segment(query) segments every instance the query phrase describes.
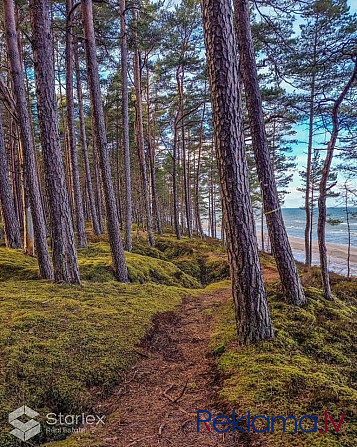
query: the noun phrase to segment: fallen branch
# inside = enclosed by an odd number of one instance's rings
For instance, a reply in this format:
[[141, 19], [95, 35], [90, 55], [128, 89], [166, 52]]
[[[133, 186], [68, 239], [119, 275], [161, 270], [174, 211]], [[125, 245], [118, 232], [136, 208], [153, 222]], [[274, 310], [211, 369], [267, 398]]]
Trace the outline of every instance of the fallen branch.
[[173, 403], [175, 403], [179, 401], [184, 394], [187, 388], [188, 383], [188, 379], [187, 379], [185, 384], [180, 394], [175, 398], [173, 398], [167, 394], [169, 390], [171, 390], [173, 387], [173, 385], [170, 385], [163, 393], [164, 397], [165, 397], [171, 401]]

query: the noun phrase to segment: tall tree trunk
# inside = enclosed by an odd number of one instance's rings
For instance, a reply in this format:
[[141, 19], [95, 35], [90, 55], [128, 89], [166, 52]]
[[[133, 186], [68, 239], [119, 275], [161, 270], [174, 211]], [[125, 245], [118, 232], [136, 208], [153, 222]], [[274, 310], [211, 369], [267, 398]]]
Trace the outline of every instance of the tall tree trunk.
[[122, 202], [121, 171], [120, 150], [121, 146], [120, 133], [119, 99], [117, 102], [116, 111], [115, 130], [116, 150], [113, 156], [113, 160], [115, 168], [116, 174], [114, 181], [114, 183], [116, 190], [116, 194], [118, 214], [120, 227], [121, 231], [123, 228], [123, 211]]
[[348, 195], [349, 191], [347, 187], [347, 186], [346, 182], [344, 186], [345, 198], [345, 210], [347, 229], [348, 235], [348, 239], [347, 260], [347, 277], [350, 278], [350, 268], [351, 248], [351, 231], [350, 218], [350, 214], [348, 204]]
[[[199, 187], [200, 183], [201, 161], [202, 150], [204, 138], [204, 127], [206, 107], [206, 101], [204, 101], [201, 120], [200, 127], [198, 155], [196, 174], [195, 183], [195, 209], [196, 225], [199, 235], [202, 239], [206, 238], [202, 225], [200, 209], [200, 192]], [[205, 87], [205, 97], [206, 95], [206, 85]]]
[[229, 259], [231, 267], [233, 296], [237, 325], [238, 343], [244, 345], [274, 336], [269, 312], [259, 256], [249, 185], [248, 167], [246, 159], [241, 97], [238, 86], [239, 78], [238, 58], [236, 52], [237, 45], [234, 28], [232, 7], [230, 3], [213, 0], [202, 0], [203, 22], [210, 82], [215, 139], [221, 190]]
[[[22, 161], [17, 138], [11, 137], [9, 140], [11, 167], [10, 173], [13, 192], [13, 197], [15, 208], [16, 215], [20, 226], [20, 231], [23, 235], [24, 227], [23, 229], [24, 219], [24, 211], [22, 201], [22, 190], [23, 188], [21, 174], [23, 170], [22, 167]], [[13, 116], [9, 114], [7, 120], [8, 124], [8, 128], [7, 130], [9, 135], [15, 136], [16, 132], [16, 125]]]
[[18, 123], [20, 134], [20, 142], [21, 151], [24, 161], [24, 175], [25, 179], [24, 184], [24, 201], [25, 209], [24, 222], [26, 247], [26, 252], [33, 255], [36, 247], [40, 273], [40, 276], [45, 279], [53, 279], [53, 272], [47, 242], [47, 231], [45, 217], [42, 202], [40, 186], [37, 169], [37, 163], [29, 110], [29, 106], [27, 102], [25, 82], [22, 64], [21, 43], [16, 27], [15, 10], [15, 6], [13, 0], [4, 0], [4, 22], [6, 33], [6, 38], [17, 112], [19, 118]]
[[30, 10], [33, 40], [37, 96], [41, 137], [41, 144], [43, 153], [50, 211], [53, 248], [53, 255], [54, 277], [56, 281], [80, 284], [80, 278], [70, 209], [63, 161], [61, 152], [55, 86], [54, 59], [50, 14], [50, 5], [49, 0], [30, 0]]
[[[147, 150], [149, 161], [150, 172], [151, 188], [152, 200], [154, 217], [155, 217], [157, 233], [162, 236], [162, 227], [159, 209], [157, 191], [156, 181], [155, 158], [155, 132], [154, 135], [154, 139], [152, 136], [151, 130], [151, 126], [150, 91], [150, 79], [148, 63], [146, 58], [146, 85], [147, 93], [146, 91], [147, 99], [146, 97], [147, 105]], [[154, 117], [154, 133], [156, 130], [156, 121]]]
[[306, 300], [288, 238], [282, 215], [273, 169], [271, 163], [267, 138], [265, 129], [263, 109], [251, 32], [249, 13], [249, 0], [235, 0], [235, 7], [237, 22], [238, 43], [240, 55], [240, 62], [245, 90], [252, 138], [252, 142], [260, 185], [263, 193], [264, 207], [273, 254], [275, 258], [281, 281], [282, 288], [288, 302], [298, 305], [306, 304]]
[[22, 247], [22, 241], [19, 223], [15, 210], [14, 200], [12, 195], [8, 164], [5, 146], [1, 113], [0, 114], [0, 194], [2, 214], [4, 223], [5, 237], [5, 242], [7, 247], [17, 249]]
[[[66, 93], [67, 115], [67, 120], [69, 143], [69, 148], [71, 163], [75, 210], [77, 235], [79, 248], [85, 248], [88, 246], [87, 241], [82, 197], [77, 149], [75, 132], [74, 113], [73, 82], [74, 63], [73, 54], [74, 50], [73, 39], [73, 29], [71, 17], [69, 17], [67, 21], [66, 38]], [[73, 7], [73, 0], [66, 0], [66, 13], [68, 17]]]
[[186, 216], [187, 228], [189, 238], [192, 238], [193, 235], [192, 230], [192, 222], [190, 193], [189, 180], [187, 170], [186, 137], [185, 133], [184, 110], [184, 67], [181, 66], [179, 70], [178, 69], [176, 73], [177, 87], [179, 96], [180, 126], [181, 130], [182, 146], [182, 160], [183, 172], [184, 194], [185, 212]]
[[75, 42], [74, 47], [74, 54], [76, 78], [77, 96], [79, 112], [80, 130], [80, 134], [81, 144], [83, 155], [87, 189], [88, 197], [89, 201], [92, 224], [93, 231], [95, 235], [99, 235], [103, 233], [103, 232], [99, 224], [97, 211], [95, 201], [92, 179], [91, 174], [88, 150], [87, 138], [85, 126], [85, 120], [83, 99], [83, 95], [79, 61], [78, 48], [78, 44], [79, 43]]
[[128, 78], [128, 56], [127, 35], [127, 31], [125, 19], [126, 5], [126, 0], [120, 0], [120, 12], [121, 34], [121, 64], [122, 86], [122, 108], [123, 130], [124, 161], [125, 173], [126, 208], [125, 247], [127, 251], [132, 252], [132, 201], [131, 178], [130, 153], [129, 126], [129, 107]]
[[324, 163], [319, 189], [318, 208], [319, 211], [317, 229], [320, 260], [321, 272], [325, 298], [329, 300], [333, 300], [330, 284], [328, 268], [327, 252], [325, 234], [326, 230], [327, 208], [326, 203], [328, 188], [328, 181], [335, 148], [339, 132], [339, 110], [346, 96], [357, 78], [357, 60], [355, 60], [354, 70], [351, 76], [343, 90], [335, 102], [332, 111], [332, 121], [333, 127], [330, 139], [328, 143], [326, 157]]
[[173, 204], [174, 224], [176, 236], [179, 241], [181, 238], [180, 224], [179, 213], [179, 208], [178, 185], [178, 131], [179, 111], [177, 111], [174, 122], [174, 126], [173, 149]]
[[[104, 232], [104, 214], [102, 196], [101, 181], [99, 169], [99, 164], [96, 137], [95, 133], [93, 133], [92, 138], [93, 160], [94, 169], [95, 183], [96, 200], [98, 217], [98, 222], [100, 229], [100, 233], [103, 234]], [[94, 124], [93, 111], [91, 119], [92, 123], [92, 128], [94, 128]]]
[[61, 74], [61, 70], [60, 66], [61, 62], [60, 51], [61, 53], [60, 45], [59, 41], [54, 40], [53, 44], [56, 49], [56, 58], [55, 69], [57, 66], [57, 77], [56, 81], [58, 85], [59, 103], [59, 108], [60, 130], [62, 125], [62, 134], [60, 133], [60, 138], [62, 135], [63, 142], [62, 141], [63, 151], [64, 167], [65, 171], [67, 188], [70, 207], [72, 222], [73, 227], [74, 206], [73, 183], [71, 160], [69, 141], [68, 127], [67, 123], [65, 107], [64, 106], [65, 102], [65, 98], [63, 92], [63, 88]]
[[123, 282], [128, 282], [128, 275], [121, 236], [115, 195], [110, 166], [110, 161], [108, 152], [106, 132], [100, 86], [93, 19], [93, 9], [92, 0], [82, 0], [81, 6], [84, 25], [85, 46], [86, 54], [89, 87], [94, 120], [94, 131], [96, 135], [105, 197], [107, 220], [107, 225], [113, 261], [114, 273], [117, 280]]
[[137, 139], [140, 168], [144, 203], [145, 207], [146, 220], [149, 244], [155, 247], [155, 242], [153, 230], [152, 216], [150, 200], [148, 186], [147, 173], [144, 136], [143, 119], [142, 97], [141, 86], [141, 72], [140, 53], [138, 48], [137, 27], [137, 13], [134, 8], [133, 14], [134, 20], [133, 26], [134, 28], [134, 39], [135, 43], [134, 56], [134, 83], [136, 98], [136, 110], [137, 132]]
[[312, 164], [313, 142], [314, 113], [315, 85], [315, 75], [313, 74], [311, 89], [310, 102], [309, 132], [308, 151], [307, 156], [306, 179], [305, 202], [306, 223], [305, 224], [305, 266], [311, 267], [312, 260], [311, 257], [311, 250], [310, 246], [311, 234], [311, 207], [313, 207], [313, 203], [310, 202], [311, 196], [311, 168]]
[[30, 202], [27, 189], [26, 180], [24, 177], [23, 199], [24, 215], [24, 254], [31, 256], [35, 256], [35, 240], [33, 222], [32, 214], [31, 209]]
[[308, 151], [307, 154], [306, 180], [305, 201], [305, 211], [306, 215], [305, 232], [305, 265], [311, 268], [312, 258], [312, 249], [311, 245], [312, 235], [312, 212], [313, 202], [310, 201], [310, 196], [312, 195], [311, 184], [312, 157], [313, 153], [313, 138], [314, 122], [315, 102], [316, 80], [317, 45], [318, 33], [318, 28], [315, 26], [313, 49], [313, 64], [311, 82], [310, 100], [309, 123]]

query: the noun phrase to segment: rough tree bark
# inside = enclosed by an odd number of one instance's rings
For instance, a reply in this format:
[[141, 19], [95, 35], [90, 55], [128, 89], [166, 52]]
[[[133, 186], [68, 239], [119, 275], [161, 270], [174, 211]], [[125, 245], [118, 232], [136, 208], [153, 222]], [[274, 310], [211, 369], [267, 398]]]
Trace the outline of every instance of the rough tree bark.
[[6, 40], [12, 79], [20, 132], [21, 147], [24, 160], [25, 175], [26, 181], [26, 192], [29, 196], [29, 202], [32, 209], [26, 208], [25, 212], [26, 216], [26, 221], [29, 225], [27, 236], [29, 236], [29, 231], [33, 229], [35, 240], [35, 246], [37, 253], [38, 262], [41, 278], [48, 279], [53, 279], [53, 271], [47, 243], [47, 231], [44, 211], [42, 204], [40, 185], [38, 176], [34, 142], [31, 126], [31, 119], [27, 102], [25, 82], [22, 65], [22, 58], [20, 53], [18, 36], [16, 27], [15, 12], [15, 5], [13, 0], [4, 0], [4, 19], [6, 36]]
[[122, 86], [122, 105], [123, 135], [124, 157], [125, 179], [126, 203], [125, 247], [127, 251], [132, 251], [132, 202], [131, 179], [130, 154], [129, 125], [129, 107], [128, 78], [128, 56], [127, 33], [125, 18], [126, 4], [126, 0], [120, 0], [120, 12], [121, 34], [121, 64]]
[[86, 132], [85, 125], [85, 120], [83, 100], [83, 95], [79, 62], [78, 47], [77, 41], [74, 45], [74, 55], [76, 79], [77, 95], [79, 113], [80, 127], [80, 138], [84, 161], [86, 179], [87, 193], [89, 201], [92, 224], [93, 231], [95, 235], [99, 235], [103, 233], [102, 229], [100, 228], [96, 206], [90, 167]]
[[282, 288], [288, 302], [298, 305], [306, 304], [306, 300], [288, 238], [280, 206], [273, 169], [271, 162], [265, 127], [263, 110], [251, 30], [249, 12], [249, 0], [235, 0], [235, 8], [237, 23], [238, 44], [240, 56], [240, 63], [245, 91], [252, 138], [252, 143], [260, 186], [263, 193], [264, 207], [271, 245], [281, 280]]
[[[80, 180], [79, 166], [75, 132], [74, 111], [73, 83], [74, 63], [74, 58], [73, 29], [71, 17], [67, 18], [66, 41], [66, 89], [67, 119], [69, 146], [70, 158], [71, 162], [74, 200], [75, 209], [76, 225], [79, 248], [85, 248], [88, 246], [87, 242], [83, 204]], [[66, 0], [66, 14], [69, 16], [73, 6], [73, 0]]]
[[84, 26], [85, 46], [89, 86], [94, 122], [94, 132], [96, 135], [105, 198], [107, 219], [107, 225], [109, 236], [109, 242], [111, 248], [115, 278], [119, 281], [124, 282], [128, 282], [128, 275], [121, 236], [115, 195], [111, 172], [109, 155], [108, 153], [106, 132], [100, 86], [93, 18], [93, 7], [92, 0], [82, 0], [81, 4], [82, 16]]
[[51, 232], [53, 248], [53, 257], [54, 277], [56, 281], [80, 284], [80, 279], [71, 213], [68, 196], [65, 173], [61, 150], [55, 87], [55, 75], [49, 0], [30, 0], [30, 11], [33, 39], [33, 45], [36, 81], [36, 87], [42, 148], [47, 187], [51, 221]]
[[248, 169], [245, 151], [242, 106], [238, 85], [239, 79], [239, 72], [236, 48], [237, 44], [234, 30], [233, 13], [230, 3], [214, 0], [202, 0], [203, 20], [211, 94], [215, 138], [226, 234], [229, 259], [231, 267], [233, 295], [237, 325], [238, 343], [244, 345], [274, 336], [268, 308], [258, 250], [249, 185]]
[[9, 173], [9, 169], [6, 152], [1, 114], [0, 112], [0, 196], [2, 213], [4, 225], [5, 237], [5, 242], [7, 247], [17, 249], [22, 247], [22, 241], [19, 223], [15, 210], [15, 206], [12, 194]]
[[339, 132], [339, 110], [344, 100], [357, 78], [357, 57], [354, 62], [354, 70], [343, 90], [335, 102], [333, 106], [331, 119], [333, 127], [330, 139], [328, 143], [326, 157], [324, 163], [319, 189], [318, 208], [319, 213], [318, 218], [317, 230], [320, 260], [321, 272], [325, 298], [329, 300], [333, 300], [330, 284], [328, 268], [327, 250], [325, 237], [327, 214], [327, 209], [326, 202], [328, 190], [328, 181], [335, 148]]
[[[101, 234], [104, 233], [104, 215], [102, 195], [101, 179], [100, 177], [98, 155], [96, 136], [95, 131], [92, 135], [93, 162], [94, 169], [95, 187], [95, 192], [96, 204], [97, 208], [98, 222]], [[91, 114], [92, 130], [94, 127], [94, 122], [93, 111]]]

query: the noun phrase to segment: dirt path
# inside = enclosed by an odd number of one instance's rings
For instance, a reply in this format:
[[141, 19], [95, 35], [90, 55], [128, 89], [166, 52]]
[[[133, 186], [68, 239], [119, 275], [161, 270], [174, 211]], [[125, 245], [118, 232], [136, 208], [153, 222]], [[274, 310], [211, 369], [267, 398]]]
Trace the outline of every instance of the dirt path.
[[[216, 406], [214, 400], [217, 390], [215, 360], [209, 349], [210, 336], [214, 327], [214, 310], [227, 300], [231, 300], [231, 291], [228, 287], [203, 294], [198, 299], [186, 299], [178, 311], [161, 314], [154, 319], [152, 331], [142, 343], [143, 360], [139, 362], [113, 396], [97, 409], [99, 413], [103, 412], [111, 414], [105, 427], [99, 431], [92, 432], [103, 447], [139, 447], [169, 446], [186, 447], [251, 446], [255, 445], [251, 439], [232, 439], [232, 435], [225, 436], [202, 429], [200, 433], [196, 433], [196, 410], [209, 410], [214, 415], [222, 414]], [[265, 270], [266, 281], [276, 279], [276, 270]]]

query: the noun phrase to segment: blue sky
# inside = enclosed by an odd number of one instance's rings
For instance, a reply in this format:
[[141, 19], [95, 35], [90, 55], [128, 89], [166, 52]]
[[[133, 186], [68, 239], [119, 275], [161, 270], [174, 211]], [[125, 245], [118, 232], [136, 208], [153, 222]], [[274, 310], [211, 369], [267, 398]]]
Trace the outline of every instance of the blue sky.
[[[289, 193], [285, 199], [284, 207], [300, 207], [304, 205], [303, 193], [296, 189], [301, 185], [301, 179], [298, 173], [306, 167], [306, 156], [308, 132], [307, 131], [307, 125], [300, 124], [296, 126], [296, 139], [300, 142], [293, 147], [293, 153], [296, 158], [297, 167], [294, 173], [293, 181], [291, 183], [288, 189]], [[329, 135], [321, 135], [316, 137], [314, 142], [316, 147], [321, 147], [324, 141], [328, 141]], [[351, 8], [351, 12], [357, 13], [357, 0], [349, 0], [348, 2]], [[329, 206], [338, 206], [338, 199], [330, 199]]]

